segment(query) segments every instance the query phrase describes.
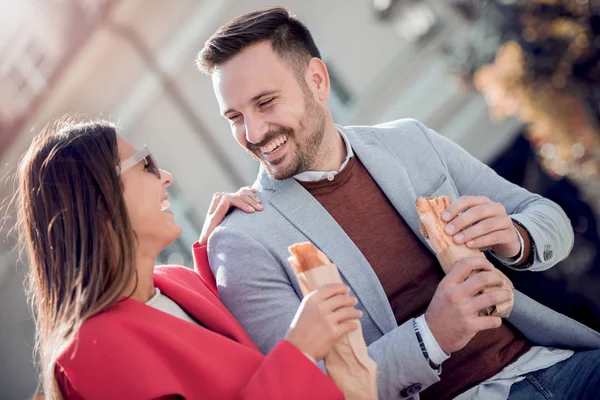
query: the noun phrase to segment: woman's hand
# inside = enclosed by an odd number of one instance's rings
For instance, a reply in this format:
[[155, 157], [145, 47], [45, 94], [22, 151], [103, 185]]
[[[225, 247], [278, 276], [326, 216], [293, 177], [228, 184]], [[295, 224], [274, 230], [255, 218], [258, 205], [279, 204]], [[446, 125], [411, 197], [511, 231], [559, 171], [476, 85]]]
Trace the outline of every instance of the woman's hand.
[[237, 192], [233, 193], [218, 192], [214, 195], [203, 225], [202, 232], [199, 239], [199, 243], [202, 247], [206, 245], [211, 234], [223, 220], [231, 207], [236, 207], [248, 213], [264, 210], [260, 199], [256, 194], [254, 188], [248, 187], [242, 187]]
[[332, 284], [312, 292], [305, 296], [284, 339], [295, 345], [299, 350], [317, 360], [323, 359], [340, 339], [346, 334], [359, 328], [359, 319], [363, 313], [353, 307], [357, 304], [357, 299], [349, 295], [349, 288], [341, 284]]

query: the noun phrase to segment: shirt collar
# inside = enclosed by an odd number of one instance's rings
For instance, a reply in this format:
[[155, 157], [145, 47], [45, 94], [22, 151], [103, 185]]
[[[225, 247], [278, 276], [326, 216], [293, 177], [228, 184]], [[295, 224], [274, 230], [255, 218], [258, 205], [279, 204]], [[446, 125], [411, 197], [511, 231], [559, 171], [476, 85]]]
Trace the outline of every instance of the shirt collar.
[[331, 181], [333, 180], [335, 176], [344, 169], [350, 160], [354, 155], [352, 148], [348, 139], [344, 132], [338, 129], [338, 132], [342, 138], [345, 144], [346, 150], [346, 157], [344, 161], [340, 167], [339, 171], [305, 171], [293, 176], [296, 180], [305, 182], [318, 181], [326, 178]]

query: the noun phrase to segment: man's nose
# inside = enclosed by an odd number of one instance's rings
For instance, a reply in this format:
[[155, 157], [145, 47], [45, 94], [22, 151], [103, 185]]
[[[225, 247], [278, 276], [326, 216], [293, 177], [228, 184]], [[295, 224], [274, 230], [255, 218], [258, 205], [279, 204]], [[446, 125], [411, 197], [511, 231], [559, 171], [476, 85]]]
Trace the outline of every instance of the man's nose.
[[247, 117], [244, 121], [245, 125], [246, 137], [247, 142], [254, 144], [260, 143], [268, 131], [268, 125], [263, 119], [255, 117]]

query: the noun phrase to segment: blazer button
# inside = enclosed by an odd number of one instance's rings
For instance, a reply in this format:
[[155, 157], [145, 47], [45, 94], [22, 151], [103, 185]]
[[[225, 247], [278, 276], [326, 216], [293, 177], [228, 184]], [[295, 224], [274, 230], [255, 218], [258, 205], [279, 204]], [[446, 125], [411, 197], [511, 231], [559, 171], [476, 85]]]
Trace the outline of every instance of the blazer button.
[[549, 261], [553, 256], [553, 252], [551, 249], [550, 245], [546, 245], [543, 253], [544, 261]]
[[418, 383], [415, 384], [409, 387], [409, 392], [411, 395], [418, 394], [422, 389], [422, 385]]
[[422, 390], [422, 385], [419, 383], [415, 383], [401, 390], [399, 394], [401, 398], [409, 398], [418, 393]]

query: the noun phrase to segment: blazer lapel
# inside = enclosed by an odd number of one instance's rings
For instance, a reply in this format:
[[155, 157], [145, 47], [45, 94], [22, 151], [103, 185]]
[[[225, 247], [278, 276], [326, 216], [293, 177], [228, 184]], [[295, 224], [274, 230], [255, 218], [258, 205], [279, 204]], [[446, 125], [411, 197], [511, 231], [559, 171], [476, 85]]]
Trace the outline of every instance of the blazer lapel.
[[398, 212], [403, 218], [418, 238], [429, 247], [420, 233], [418, 216], [416, 212], [415, 203], [417, 197], [405, 168], [400, 160], [388, 149], [379, 136], [374, 133], [367, 135], [358, 136], [350, 129], [343, 129], [348, 138], [354, 151], [372, 177]]
[[[332, 217], [304, 188], [293, 179], [278, 181], [270, 180], [261, 166], [259, 181], [264, 188], [276, 191], [270, 200], [271, 204], [291, 223], [305, 235], [334, 262], [373, 320], [383, 332], [388, 332], [398, 326], [382, 286], [372, 268], [360, 251]], [[376, 134], [358, 136], [350, 129], [338, 126], [347, 136], [355, 153], [378, 185], [415, 234], [429, 248], [420, 233], [418, 216], [415, 207], [416, 195], [405, 168], [401, 162], [386, 146]]]
[[335, 263], [341, 273], [372, 319], [383, 332], [389, 332], [397, 326], [395, 318], [389, 305], [387, 298], [375, 273], [363, 255], [337, 223], [321, 205], [297, 182], [293, 178], [282, 181], [273, 181], [263, 176], [261, 180], [262, 184], [276, 191], [270, 198], [270, 202], [287, 220], [307, 237]]

